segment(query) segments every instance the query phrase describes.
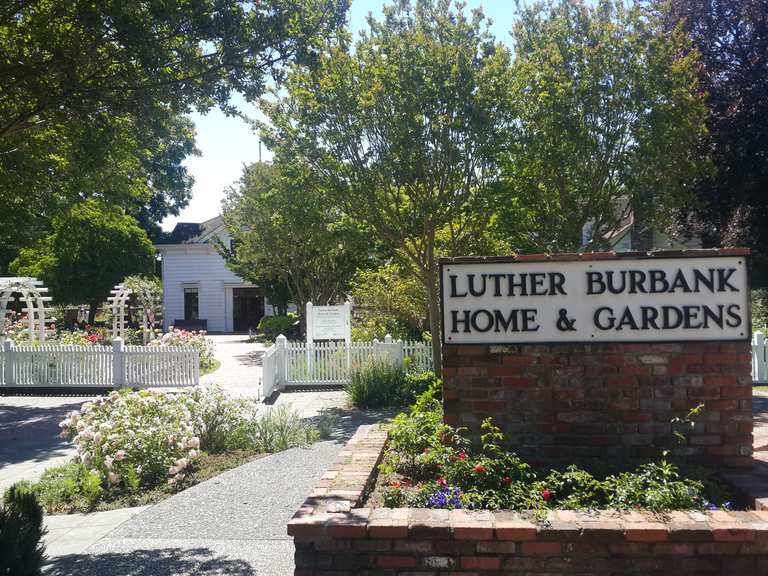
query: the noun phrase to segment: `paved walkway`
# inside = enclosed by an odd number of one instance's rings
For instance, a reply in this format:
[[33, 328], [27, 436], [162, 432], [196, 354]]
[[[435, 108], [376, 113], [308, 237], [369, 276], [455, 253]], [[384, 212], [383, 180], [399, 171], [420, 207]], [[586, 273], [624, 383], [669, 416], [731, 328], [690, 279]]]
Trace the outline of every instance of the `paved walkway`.
[[12, 484], [22, 479], [37, 480], [46, 468], [66, 463], [74, 451], [71, 445], [58, 437], [60, 430], [58, 425], [69, 411], [77, 410], [87, 398], [70, 396], [0, 396], [0, 494]]
[[266, 348], [263, 344], [249, 342], [247, 335], [209, 335], [216, 347], [215, 357], [222, 364], [218, 370], [201, 378], [201, 384], [217, 384], [233, 395], [259, 397], [262, 366], [261, 360]]
[[317, 443], [308, 449], [293, 449], [254, 461], [182, 492], [136, 515], [81, 552], [62, 555], [52, 559], [46, 570], [47, 574], [58, 576], [77, 574], [83, 576], [101, 576], [108, 574], [131, 576], [223, 575], [274, 576], [289, 576], [293, 574], [293, 542], [286, 534], [285, 525], [358, 425], [379, 421], [383, 414], [355, 412], [342, 412], [334, 440]]

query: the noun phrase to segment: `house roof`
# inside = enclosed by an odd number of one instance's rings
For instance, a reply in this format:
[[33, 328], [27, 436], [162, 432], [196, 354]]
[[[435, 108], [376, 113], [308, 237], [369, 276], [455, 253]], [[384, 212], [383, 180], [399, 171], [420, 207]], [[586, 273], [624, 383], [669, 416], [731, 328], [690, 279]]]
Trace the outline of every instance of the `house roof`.
[[188, 244], [203, 244], [208, 243], [213, 236], [224, 228], [223, 218], [219, 215], [201, 223], [177, 223], [167, 238], [157, 243], [163, 245]]

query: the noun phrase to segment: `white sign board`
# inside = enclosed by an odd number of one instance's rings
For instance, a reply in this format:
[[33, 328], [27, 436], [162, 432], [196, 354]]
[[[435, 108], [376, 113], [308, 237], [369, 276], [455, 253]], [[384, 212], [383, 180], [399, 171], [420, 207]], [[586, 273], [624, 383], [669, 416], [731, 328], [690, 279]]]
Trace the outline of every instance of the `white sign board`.
[[351, 341], [350, 309], [350, 303], [338, 306], [315, 306], [308, 302], [307, 307], [307, 340], [310, 342], [318, 340], [340, 340]]
[[746, 340], [750, 335], [749, 298], [746, 261], [744, 257], [720, 256], [677, 258], [656, 256], [649, 258], [632, 258], [568, 261], [519, 261], [499, 259], [459, 259], [441, 262], [442, 335], [444, 344], [492, 344], [539, 343]]

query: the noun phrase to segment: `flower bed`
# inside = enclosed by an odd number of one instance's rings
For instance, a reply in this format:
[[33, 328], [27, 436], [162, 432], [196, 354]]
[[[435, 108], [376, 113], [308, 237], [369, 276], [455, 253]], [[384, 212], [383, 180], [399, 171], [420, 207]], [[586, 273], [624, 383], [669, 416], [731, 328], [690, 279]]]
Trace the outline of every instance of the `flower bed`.
[[216, 387], [199, 387], [179, 393], [168, 393], [148, 391], [117, 391], [83, 404], [80, 410], [70, 413], [60, 425], [62, 437], [73, 441], [77, 451], [72, 464], [47, 470], [39, 482], [31, 486], [49, 513], [91, 510], [110, 502], [143, 501], [143, 495], [151, 493], [158, 497], [175, 492], [209, 476], [208, 471], [225, 469], [245, 462], [259, 454], [274, 452], [311, 443], [320, 437], [318, 429], [305, 423], [289, 408], [260, 409], [254, 400], [229, 397]]
[[295, 544], [295, 576], [386, 574], [390, 576], [421, 575], [504, 575], [583, 573], [598, 576], [613, 574], [631, 575], [666, 574], [762, 574], [768, 558], [768, 512], [742, 511], [678, 511], [660, 514], [646, 511], [598, 511], [546, 510], [543, 515], [530, 512], [361, 507], [376, 478], [377, 466], [384, 454], [387, 433], [373, 426], [361, 427], [286, 527]]
[[[555, 509], [597, 509], [666, 511], [679, 510], [730, 509], [731, 505], [726, 487], [707, 469], [677, 466], [665, 451], [657, 459], [644, 462], [596, 462], [588, 469], [572, 464], [558, 468], [546, 468], [534, 462], [525, 462], [515, 454], [506, 450], [504, 433], [488, 419], [482, 423], [481, 444], [478, 448], [470, 443], [467, 431], [444, 425], [438, 386], [434, 386], [419, 398], [408, 414], [400, 414], [389, 428], [389, 443], [384, 455], [374, 504], [395, 508], [404, 507], [459, 509], [524, 510], [543, 512]], [[694, 409], [686, 417], [675, 421], [680, 442], [685, 442], [685, 430], [691, 427], [696, 414]]]

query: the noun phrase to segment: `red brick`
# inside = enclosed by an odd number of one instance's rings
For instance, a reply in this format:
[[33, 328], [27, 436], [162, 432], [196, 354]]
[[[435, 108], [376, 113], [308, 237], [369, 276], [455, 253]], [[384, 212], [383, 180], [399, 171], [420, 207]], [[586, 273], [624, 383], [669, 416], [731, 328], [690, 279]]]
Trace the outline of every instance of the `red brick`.
[[520, 547], [520, 553], [525, 556], [532, 555], [549, 555], [549, 556], [561, 554], [561, 544], [558, 542], [523, 542]]
[[466, 569], [497, 570], [501, 568], [501, 558], [497, 556], [464, 556], [460, 559], [461, 568]]
[[417, 566], [417, 559], [412, 556], [385, 556], [381, 555], [376, 557], [376, 565], [381, 568], [412, 568]]
[[695, 555], [695, 547], [693, 543], [679, 543], [661, 542], [653, 545], [653, 553], [656, 555], [688, 557]]

